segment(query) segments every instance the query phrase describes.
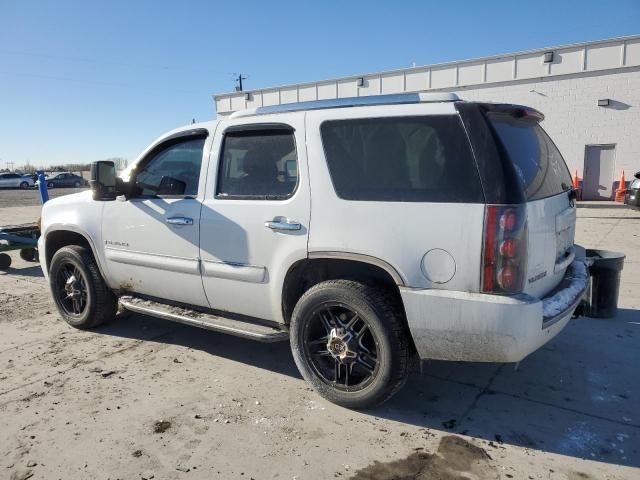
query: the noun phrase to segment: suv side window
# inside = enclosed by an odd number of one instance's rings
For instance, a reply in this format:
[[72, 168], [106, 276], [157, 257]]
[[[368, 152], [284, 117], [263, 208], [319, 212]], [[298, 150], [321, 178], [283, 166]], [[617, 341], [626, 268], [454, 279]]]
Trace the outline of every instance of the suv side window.
[[321, 126], [321, 134], [327, 162], [336, 193], [341, 199], [367, 201], [481, 203], [484, 199], [479, 174], [461, 122], [457, 115], [434, 115], [430, 116], [370, 118], [326, 121]]
[[275, 200], [289, 198], [295, 191], [298, 179], [297, 155], [293, 129], [283, 127], [276, 128], [236, 130], [226, 132], [221, 151], [216, 198], [229, 199], [270, 199]]
[[147, 197], [166, 196], [197, 196], [205, 138], [199, 138], [189, 138], [173, 142], [166, 146], [162, 146], [146, 160], [140, 169], [136, 171], [134, 182], [137, 196]]

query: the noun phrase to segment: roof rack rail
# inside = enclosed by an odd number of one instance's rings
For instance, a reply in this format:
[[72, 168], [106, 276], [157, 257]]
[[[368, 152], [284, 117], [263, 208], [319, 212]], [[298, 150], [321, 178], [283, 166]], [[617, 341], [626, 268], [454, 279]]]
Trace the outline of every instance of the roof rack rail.
[[452, 102], [461, 100], [455, 93], [430, 93], [416, 92], [411, 93], [376, 95], [357, 97], [351, 97], [292, 103], [274, 105], [242, 110], [232, 113], [229, 118], [234, 118], [275, 113], [337, 108], [343, 108], [357, 106], [364, 106], [398, 104], [424, 103], [435, 102]]

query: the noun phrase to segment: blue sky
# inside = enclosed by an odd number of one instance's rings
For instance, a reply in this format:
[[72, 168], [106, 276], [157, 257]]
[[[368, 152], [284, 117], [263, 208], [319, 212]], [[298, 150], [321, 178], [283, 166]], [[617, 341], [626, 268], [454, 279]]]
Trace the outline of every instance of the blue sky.
[[215, 115], [211, 94], [233, 90], [233, 73], [242, 72], [248, 77], [244, 87], [250, 89], [410, 66], [477, 57], [507, 52], [640, 33], [640, 0], [576, 1], [375, 1], [237, 1], [233, 2], [195, 1], [0, 0], [0, 169], [9, 160], [20, 166], [28, 161], [35, 165], [91, 161], [119, 155], [133, 160], [144, 147], [164, 131], [191, 122], [212, 119]]

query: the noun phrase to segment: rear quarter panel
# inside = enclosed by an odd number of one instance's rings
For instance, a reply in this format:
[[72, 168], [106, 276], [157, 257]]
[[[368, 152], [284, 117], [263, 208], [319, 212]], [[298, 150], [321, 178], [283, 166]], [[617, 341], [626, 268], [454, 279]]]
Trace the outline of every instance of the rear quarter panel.
[[[405, 285], [413, 287], [466, 291], [478, 291], [480, 285], [482, 237], [484, 218], [484, 204], [352, 201], [340, 199], [335, 192], [326, 161], [319, 127], [325, 120], [370, 117], [451, 114], [457, 114], [452, 104], [417, 104], [415, 105], [362, 107], [350, 109], [312, 111], [307, 114], [306, 125], [312, 204], [309, 244], [310, 255], [320, 252], [339, 252], [361, 254], [375, 257], [386, 262], [395, 268], [402, 278]], [[447, 251], [455, 260], [455, 272], [452, 279], [445, 283], [433, 283], [422, 271], [421, 264], [424, 254], [433, 249], [442, 249]]]

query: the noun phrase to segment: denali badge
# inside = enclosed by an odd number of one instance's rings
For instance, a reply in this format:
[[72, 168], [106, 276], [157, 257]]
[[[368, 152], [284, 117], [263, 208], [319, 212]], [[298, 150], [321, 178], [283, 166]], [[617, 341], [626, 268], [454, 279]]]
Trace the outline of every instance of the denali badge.
[[545, 277], [548, 274], [546, 273], [548, 272], [544, 271], [528, 279], [528, 283], [533, 283], [538, 280]]
[[125, 242], [121, 242], [108, 240], [104, 240], [106, 245], [124, 247], [129, 247], [129, 244]]

